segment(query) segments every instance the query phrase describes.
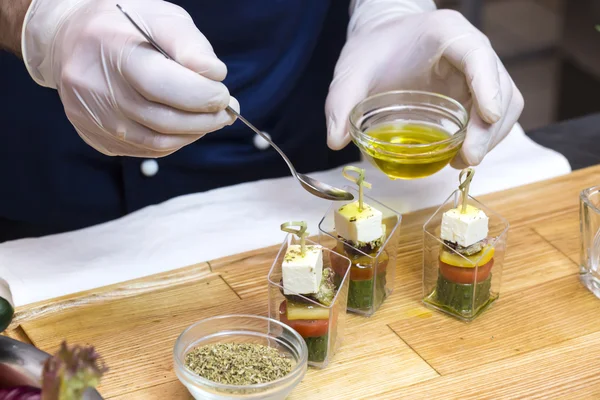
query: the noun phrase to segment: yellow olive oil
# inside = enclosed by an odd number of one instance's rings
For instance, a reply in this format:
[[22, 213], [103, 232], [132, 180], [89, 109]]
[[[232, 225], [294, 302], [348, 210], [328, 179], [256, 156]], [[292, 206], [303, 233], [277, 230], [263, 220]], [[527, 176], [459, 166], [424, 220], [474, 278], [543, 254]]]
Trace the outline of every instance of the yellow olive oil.
[[382, 124], [369, 129], [365, 132], [367, 136], [380, 142], [377, 142], [367, 139], [360, 146], [368, 159], [391, 179], [403, 179], [408, 180], [430, 176], [447, 165], [457, 153], [460, 147], [457, 143], [448, 143], [434, 144], [449, 139], [452, 135], [438, 127], [424, 124], [407, 123], [405, 124]]

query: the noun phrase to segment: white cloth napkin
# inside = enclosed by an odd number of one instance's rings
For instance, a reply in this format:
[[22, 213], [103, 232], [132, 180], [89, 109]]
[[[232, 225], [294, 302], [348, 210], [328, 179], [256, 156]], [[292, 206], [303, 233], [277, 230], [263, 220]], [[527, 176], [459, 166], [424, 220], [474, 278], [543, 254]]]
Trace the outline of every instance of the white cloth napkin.
[[[278, 243], [283, 240], [284, 234], [278, 229], [281, 223], [290, 220], [307, 220], [310, 232], [316, 235], [318, 223], [331, 203], [309, 195], [290, 177], [241, 184], [179, 197], [155, 206], [151, 206], [117, 220], [77, 231], [35, 239], [26, 239], [0, 244], [0, 275], [10, 283], [16, 306], [145, 276]], [[526, 136], [520, 127], [516, 126], [512, 133], [479, 166], [471, 187], [471, 194], [477, 195], [509, 188], [570, 173], [570, 165], [562, 155], [537, 145]], [[373, 184], [373, 190], [366, 194], [402, 213], [440, 204], [458, 185], [458, 171], [449, 167], [428, 178], [411, 181], [391, 181], [365, 161], [357, 166], [367, 168], [367, 180]], [[340, 187], [350, 184], [341, 176], [341, 167], [334, 170], [312, 174], [315, 178]]]

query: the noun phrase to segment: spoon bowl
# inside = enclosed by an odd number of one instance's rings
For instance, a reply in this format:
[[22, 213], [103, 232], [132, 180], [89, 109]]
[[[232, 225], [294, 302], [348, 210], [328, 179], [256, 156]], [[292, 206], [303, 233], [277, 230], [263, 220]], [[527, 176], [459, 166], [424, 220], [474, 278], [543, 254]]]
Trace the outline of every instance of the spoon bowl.
[[306, 175], [302, 174], [297, 174], [296, 176], [299, 182], [303, 188], [314, 195], [328, 200], [337, 201], [350, 201], [354, 199], [354, 197], [352, 193], [342, 190], [319, 181]]

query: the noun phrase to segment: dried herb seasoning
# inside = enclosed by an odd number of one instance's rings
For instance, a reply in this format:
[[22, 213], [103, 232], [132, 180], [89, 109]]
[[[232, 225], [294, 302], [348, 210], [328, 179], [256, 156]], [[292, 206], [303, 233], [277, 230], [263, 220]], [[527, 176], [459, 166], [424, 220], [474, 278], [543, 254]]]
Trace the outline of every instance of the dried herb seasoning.
[[271, 382], [285, 376], [291, 372], [292, 366], [292, 361], [284, 356], [276, 348], [254, 343], [220, 343], [197, 347], [185, 355], [185, 364], [188, 369], [206, 379], [219, 383], [239, 386]]

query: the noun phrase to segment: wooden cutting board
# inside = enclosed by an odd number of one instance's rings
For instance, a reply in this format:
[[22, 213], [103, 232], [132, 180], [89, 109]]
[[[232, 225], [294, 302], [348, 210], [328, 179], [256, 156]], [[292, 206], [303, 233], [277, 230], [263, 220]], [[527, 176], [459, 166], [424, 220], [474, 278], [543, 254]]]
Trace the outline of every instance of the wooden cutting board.
[[[500, 299], [478, 319], [467, 324], [423, 307], [421, 301], [422, 223], [434, 210], [425, 210], [404, 216], [394, 292], [374, 317], [349, 316], [344, 343], [327, 370], [309, 370], [304, 380], [292, 394], [291, 399], [425, 398], [429, 399], [570, 398], [600, 398], [600, 301], [584, 288], [578, 279], [579, 243], [578, 197], [581, 190], [600, 183], [600, 165], [555, 179], [481, 197], [482, 202], [508, 219], [511, 224]], [[90, 343], [96, 346], [111, 369], [99, 389], [106, 399], [191, 399], [175, 376], [172, 365], [172, 347], [180, 332], [194, 322], [210, 316], [232, 313], [267, 314], [266, 274], [276, 254], [277, 246], [198, 264], [174, 271], [22, 307], [8, 334], [52, 353], [64, 338], [73, 343]]]

